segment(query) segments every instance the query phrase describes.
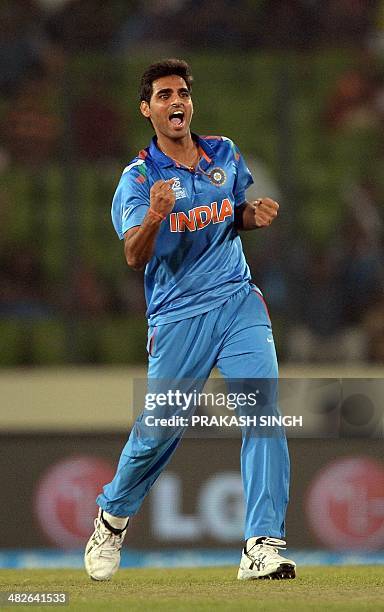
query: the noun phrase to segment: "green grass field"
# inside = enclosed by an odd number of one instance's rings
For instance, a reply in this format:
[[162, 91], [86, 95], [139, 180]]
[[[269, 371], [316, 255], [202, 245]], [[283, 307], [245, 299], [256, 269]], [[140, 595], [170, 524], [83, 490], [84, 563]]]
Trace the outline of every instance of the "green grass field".
[[[360, 610], [384, 611], [384, 566], [369, 566], [355, 567], [346, 566], [342, 567], [306, 567], [300, 570], [296, 580], [282, 581], [262, 581], [240, 582], [235, 579], [237, 568], [165, 569], [139, 569], [121, 570], [110, 583], [93, 583], [81, 570], [0, 570], [0, 591], [64, 591], [69, 593], [69, 606], [59, 606], [64, 610], [102, 610], [157, 611], [222, 610], [245, 611], [249, 610], [282, 611], [343, 611]], [[1, 609], [36, 610], [53, 609], [49, 606], [13, 606]]]

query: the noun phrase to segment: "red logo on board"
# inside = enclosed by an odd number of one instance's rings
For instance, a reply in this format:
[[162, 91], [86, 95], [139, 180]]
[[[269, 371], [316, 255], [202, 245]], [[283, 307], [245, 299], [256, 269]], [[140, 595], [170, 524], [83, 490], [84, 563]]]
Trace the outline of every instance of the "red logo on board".
[[102, 490], [103, 485], [111, 481], [114, 475], [114, 470], [106, 460], [96, 457], [78, 456], [66, 458], [53, 466], [44, 474], [38, 485], [35, 497], [35, 510], [41, 529], [52, 543], [62, 548], [78, 548], [84, 545], [93, 529], [93, 522], [98, 510], [95, 500], [97, 496]]
[[318, 539], [329, 548], [336, 550], [376, 550], [384, 546], [384, 464], [368, 457], [350, 457], [337, 460], [329, 464], [316, 475], [309, 488], [306, 500], [306, 511], [309, 522]]

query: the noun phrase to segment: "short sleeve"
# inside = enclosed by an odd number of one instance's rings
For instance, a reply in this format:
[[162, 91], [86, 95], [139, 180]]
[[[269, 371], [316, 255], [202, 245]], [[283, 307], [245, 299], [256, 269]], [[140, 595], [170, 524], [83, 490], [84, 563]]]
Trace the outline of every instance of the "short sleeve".
[[236, 176], [234, 184], [234, 192], [235, 206], [238, 206], [242, 204], [246, 201], [246, 197], [245, 193], [247, 188], [254, 183], [254, 181], [250, 171], [247, 166], [237, 146], [233, 145], [236, 169]]
[[132, 162], [123, 172], [112, 202], [112, 208], [111, 212], [113, 225], [120, 239], [124, 239], [124, 233], [133, 227], [141, 225], [146, 215], [149, 206], [150, 196], [146, 165], [143, 160], [137, 160], [136, 162]]

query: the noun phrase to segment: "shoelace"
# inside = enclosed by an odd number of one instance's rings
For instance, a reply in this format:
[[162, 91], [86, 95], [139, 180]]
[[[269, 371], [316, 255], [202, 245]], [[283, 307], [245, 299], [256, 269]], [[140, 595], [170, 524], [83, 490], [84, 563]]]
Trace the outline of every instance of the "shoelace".
[[270, 556], [274, 557], [279, 555], [279, 550], [286, 550], [286, 542], [283, 540], [277, 538], [267, 537], [262, 542], [254, 544], [250, 549], [246, 551], [246, 555], [250, 558], [254, 558], [254, 556], [262, 551], [266, 553]]
[[109, 542], [104, 544], [100, 552], [100, 557], [111, 558], [116, 552], [116, 551], [121, 549], [122, 545], [122, 539], [121, 535], [116, 535], [112, 534], [111, 538], [107, 541]]
[[96, 518], [94, 522], [95, 529], [97, 530], [100, 537], [107, 536], [107, 538], [104, 542], [100, 555], [107, 558], [113, 555], [116, 551], [121, 549], [124, 536], [124, 532], [120, 534], [115, 534], [109, 531], [105, 526], [100, 519]]
[[270, 546], [278, 550], [285, 550], [286, 548], [286, 541], [281, 539], [269, 537], [266, 537], [261, 544]]

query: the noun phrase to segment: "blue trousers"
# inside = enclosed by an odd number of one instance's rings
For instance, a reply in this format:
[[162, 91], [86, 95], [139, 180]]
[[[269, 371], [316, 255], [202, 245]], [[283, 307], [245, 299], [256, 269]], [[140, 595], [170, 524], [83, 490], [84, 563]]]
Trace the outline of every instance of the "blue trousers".
[[[215, 365], [227, 381], [247, 379], [267, 379], [277, 384], [278, 368], [270, 321], [264, 301], [260, 293], [253, 285], [247, 284], [218, 308], [197, 316], [149, 329], [149, 363], [148, 372], [149, 390], [153, 381], [170, 380], [188, 380], [195, 389], [205, 382]], [[281, 428], [276, 435], [262, 436], [245, 428], [242, 433], [241, 460], [241, 470], [245, 503], [245, 539], [254, 536], [284, 537], [285, 533], [285, 514], [288, 501], [289, 481], [289, 457], [285, 433]], [[151, 435], [143, 424], [143, 412], [135, 422], [128, 440], [122, 452], [114, 479], [103, 488], [103, 492], [97, 499], [98, 505], [110, 514], [123, 517], [136, 515], [146, 495], [170, 459], [181, 438], [180, 428], [159, 428]], [[273, 390], [272, 413], [278, 415], [277, 396]]]

